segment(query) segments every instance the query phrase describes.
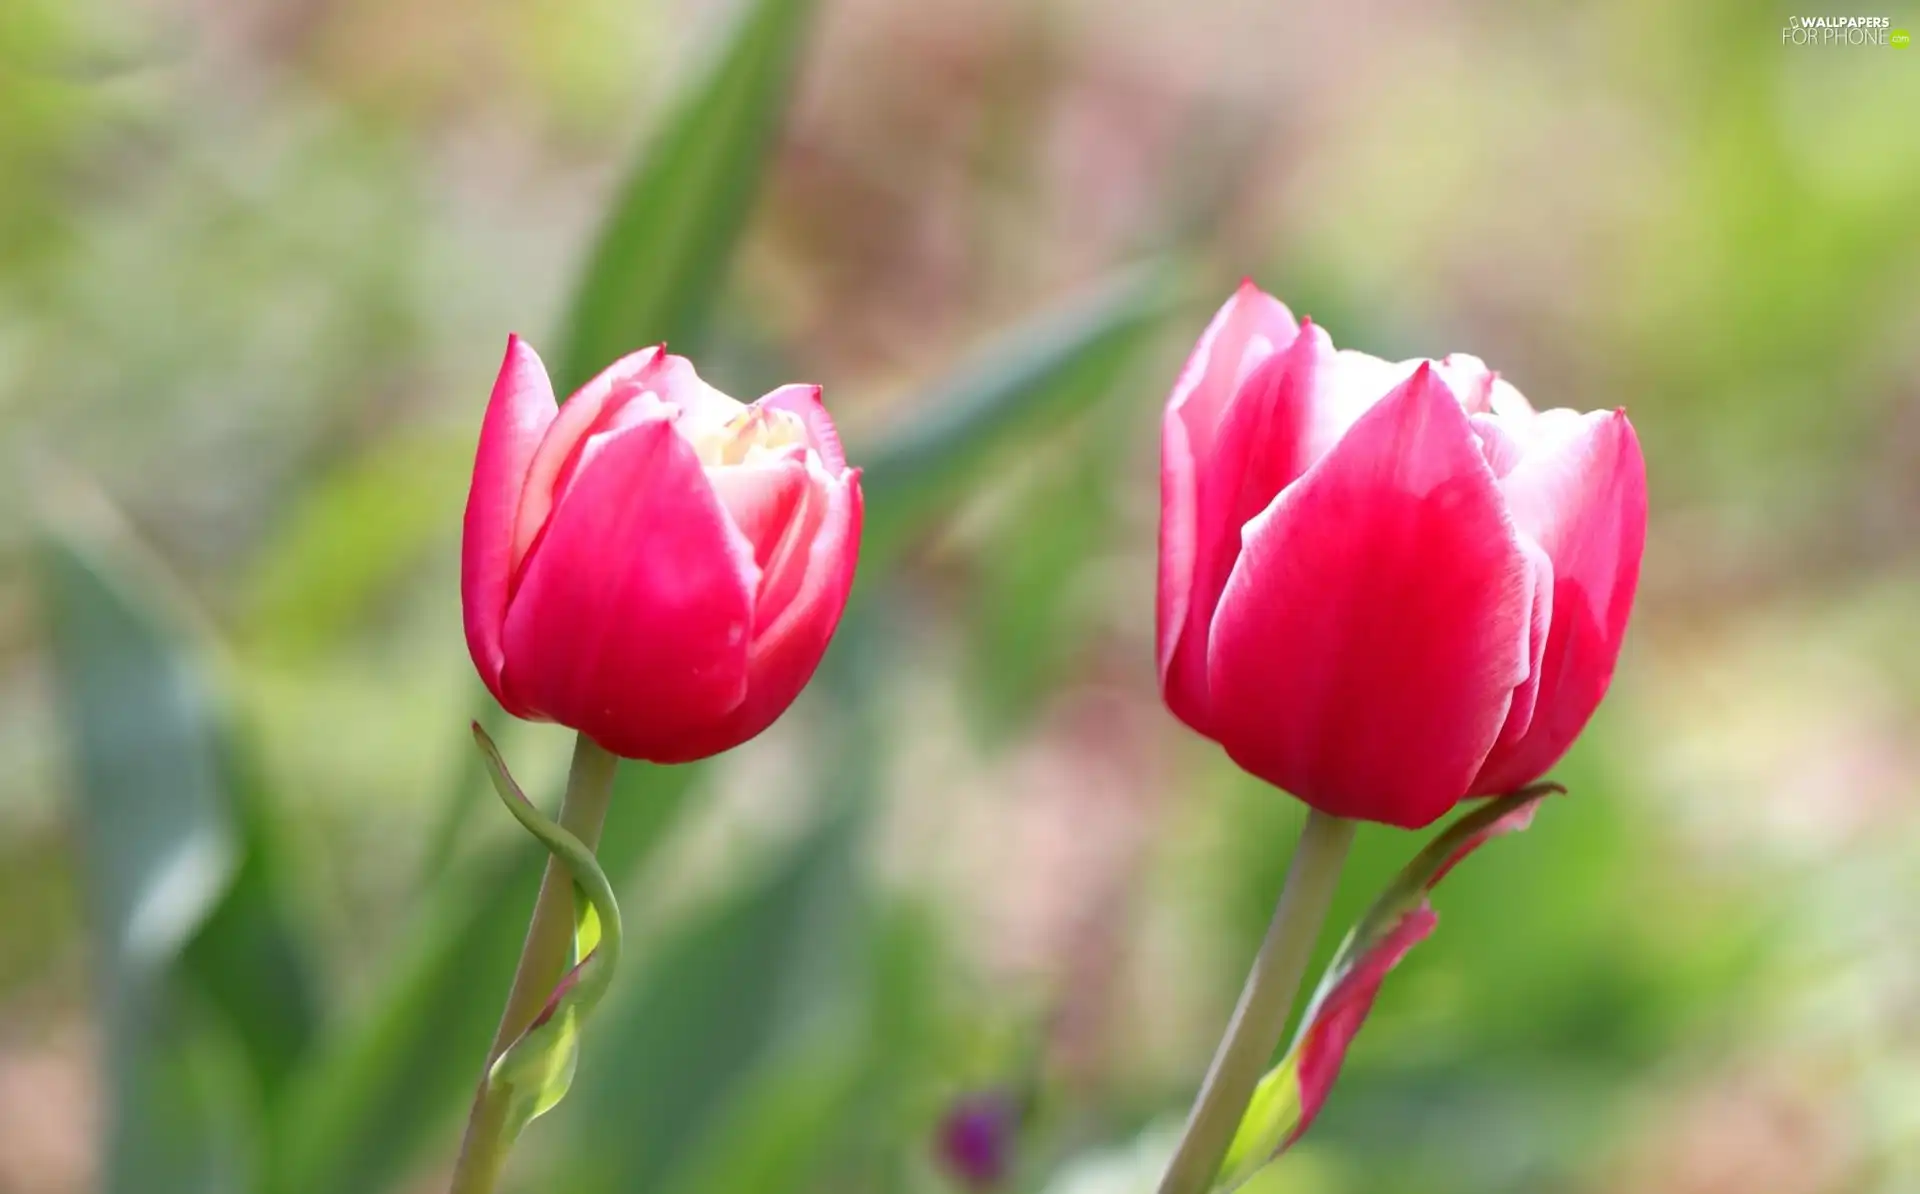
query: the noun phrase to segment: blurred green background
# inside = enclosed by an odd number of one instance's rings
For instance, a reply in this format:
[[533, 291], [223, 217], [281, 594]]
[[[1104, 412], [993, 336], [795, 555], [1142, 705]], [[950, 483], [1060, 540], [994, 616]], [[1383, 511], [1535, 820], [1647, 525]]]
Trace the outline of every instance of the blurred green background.
[[[940, 1193], [933, 1124], [966, 1091], [1036, 1090], [1009, 1190], [1142, 1193], [1203, 1069], [1268, 913], [1299, 817], [1159, 708], [1151, 663], [1158, 404], [1210, 310], [1248, 272], [1348, 345], [1395, 357], [1473, 350], [1544, 406], [1629, 407], [1649, 457], [1654, 516], [1637, 619], [1611, 700], [1557, 774], [1572, 790], [1440, 890], [1441, 929], [1390, 980], [1323, 1118], [1264, 1194], [1913, 1194], [1920, 1186], [1920, 51], [1782, 46], [1787, 9], [1743, 3], [1273, 5], [1252, 0], [739, 0], [284, 0], [0, 0], [0, 775], [0, 1193], [368, 1194], [440, 1190], [530, 908], [538, 860], [484, 790], [464, 722], [485, 707], [459, 632], [456, 533], [477, 422], [508, 331], [527, 333], [565, 382], [662, 337], [739, 397], [791, 380], [819, 381], [867, 478], [870, 527], [855, 604], [814, 689], [763, 740], [700, 768], [626, 767], [604, 847], [635, 941], [569, 1100], [521, 1141], [509, 1185], [553, 1194]], [[501, 744], [531, 791], [555, 792], [569, 742], [557, 728], [506, 725]], [[1336, 917], [1349, 920], [1419, 839], [1364, 833]]]

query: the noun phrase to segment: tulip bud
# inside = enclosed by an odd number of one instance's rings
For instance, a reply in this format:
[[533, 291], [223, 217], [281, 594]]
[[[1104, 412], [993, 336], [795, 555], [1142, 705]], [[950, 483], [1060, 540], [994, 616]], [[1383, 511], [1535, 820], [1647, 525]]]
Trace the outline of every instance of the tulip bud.
[[1247, 282], [1213, 319], [1178, 380], [1164, 416], [1157, 664], [1169, 709], [1249, 771], [1328, 814], [1416, 828], [1433, 822], [1463, 797], [1510, 792], [1543, 774], [1569, 747], [1607, 690], [1634, 597], [1645, 534], [1646, 492], [1641, 450], [1624, 412], [1535, 411], [1518, 391], [1469, 355], [1400, 364], [1333, 348], [1328, 336]]
[[844, 607], [855, 571], [862, 509], [858, 470], [849, 470], [816, 386], [785, 386], [746, 406], [703, 383], [689, 361], [654, 347], [620, 359], [558, 407], [542, 361], [521, 339], [512, 337], [480, 433], [464, 528], [462, 590], [466, 633], [473, 660], [493, 696], [513, 715], [573, 727], [616, 755], [662, 763], [690, 762], [728, 749], [760, 733], [789, 705], [815, 670]]

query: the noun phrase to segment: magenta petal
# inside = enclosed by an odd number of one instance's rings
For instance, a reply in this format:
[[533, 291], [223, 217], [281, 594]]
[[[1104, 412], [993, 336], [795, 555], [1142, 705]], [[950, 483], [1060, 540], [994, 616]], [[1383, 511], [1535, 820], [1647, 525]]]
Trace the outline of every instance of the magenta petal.
[[1513, 689], [1528, 675], [1530, 591], [1527, 561], [1466, 418], [1449, 389], [1425, 366], [1361, 417], [1333, 449], [1248, 526], [1240, 558], [1222, 596], [1211, 634], [1209, 669], [1214, 735], [1241, 766], [1325, 812], [1414, 828], [1431, 823], [1465, 794], [1507, 716]]
[[[1384, 980], [1414, 946], [1431, 934], [1439, 919], [1423, 897], [1373, 940], [1359, 943], [1359, 957], [1338, 959], [1331, 989], [1323, 989], [1309, 1009], [1290, 1052], [1299, 1086], [1300, 1119], [1274, 1154], [1284, 1153], [1311, 1125], [1333, 1087], [1351, 1043], [1363, 1025]], [[1424, 890], [1431, 891], [1455, 866], [1491, 839], [1529, 827], [1541, 798], [1537, 794], [1466, 837], [1424, 882]]]
[[664, 414], [598, 437], [528, 561], [505, 622], [506, 688], [540, 715], [578, 729], [615, 754], [659, 762], [683, 762], [686, 737], [729, 715], [745, 697], [753, 591], [759, 578], [750, 547], [723, 511], [691, 446], [677, 434]]
[[1257, 365], [1228, 401], [1214, 436], [1213, 456], [1199, 468], [1194, 497], [1192, 561], [1182, 561], [1181, 572], [1191, 577], [1184, 625], [1180, 626], [1162, 668], [1163, 692], [1172, 711], [1196, 730], [1208, 734], [1208, 643], [1215, 610], [1241, 550], [1242, 529], [1312, 462], [1304, 453], [1303, 433], [1313, 420], [1313, 406], [1322, 370], [1334, 354], [1327, 333], [1308, 322], [1303, 323], [1291, 344]]
[[1645, 540], [1647, 501], [1644, 462], [1633, 428], [1622, 412], [1598, 412], [1580, 418], [1578, 425], [1531, 450], [1500, 483], [1521, 533], [1539, 544], [1553, 564], [1552, 628], [1539, 665], [1539, 693], [1527, 732], [1510, 742], [1503, 739], [1474, 781], [1474, 792], [1492, 794], [1513, 790], [1545, 773], [1567, 750], [1592, 715], [1609, 686], [1630, 613]]
[[1284, 1152], [1310, 1128], [1335, 1083], [1349, 1047], [1370, 1012], [1385, 977], [1421, 941], [1437, 926], [1437, 915], [1425, 905], [1406, 915], [1344, 976], [1314, 1012], [1299, 1045], [1297, 1077], [1300, 1086], [1301, 1119], [1279, 1151]]
[[465, 631], [472, 658], [489, 691], [509, 712], [526, 717], [526, 710], [509, 699], [500, 681], [504, 665], [503, 632], [512, 570], [515, 522], [531, 462], [548, 426], [556, 418], [557, 406], [548, 376], [537, 353], [517, 336], [510, 336], [480, 433], [464, 521], [462, 549], [462, 597]]
[[681, 746], [686, 757], [697, 759], [735, 746], [761, 733], [788, 708], [815, 672], [844, 610], [855, 576], [863, 510], [858, 471], [834, 481], [817, 472], [807, 509], [797, 515], [787, 543], [768, 567], [775, 573], [762, 588], [762, 607], [758, 609], [748, 662], [750, 683], [744, 700], [727, 716]]
[[1199, 486], [1208, 472], [1219, 422], [1241, 381], [1267, 356], [1291, 343], [1298, 329], [1288, 309], [1247, 280], [1221, 308], [1204, 331], [1175, 384], [1163, 420], [1158, 625], [1158, 664], [1164, 682], [1176, 642], [1193, 615], [1192, 591], [1198, 550]]

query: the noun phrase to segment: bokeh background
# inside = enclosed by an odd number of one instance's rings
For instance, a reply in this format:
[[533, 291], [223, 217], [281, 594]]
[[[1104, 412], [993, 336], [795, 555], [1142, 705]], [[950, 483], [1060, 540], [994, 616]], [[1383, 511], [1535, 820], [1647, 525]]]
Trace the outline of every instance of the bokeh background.
[[[1349, 345], [1393, 357], [1475, 351], [1543, 405], [1629, 408], [1648, 454], [1654, 517], [1638, 614], [1614, 689], [1531, 831], [1492, 845], [1437, 893], [1442, 927], [1391, 979], [1320, 1124], [1258, 1187], [1267, 1194], [1911, 1194], [1920, 1188], [1920, 221], [1920, 50], [1783, 47], [1786, 9], [1748, 3], [1552, 5], [1109, 0], [573, 0], [3, 0], [0, 19], [0, 776], [0, 1192], [359, 1194], [440, 1189], [526, 918], [538, 861], [483, 789], [464, 728], [486, 706], [459, 634], [456, 531], [478, 417], [507, 332], [527, 333], [566, 379], [663, 336], [733, 394], [818, 380], [868, 478], [872, 525], [856, 604], [814, 689], [774, 732], [711, 766], [625, 770], [606, 845], [637, 942], [567, 1103], [522, 1140], [510, 1186], [555, 1194], [955, 1191], [930, 1147], [943, 1110], [971, 1091], [1031, 1095], [1006, 1190], [1120, 1194], [1149, 1190], [1264, 925], [1299, 815], [1179, 727], [1156, 702], [1151, 655], [1158, 403], [1209, 311], [1248, 273]], [[530, 789], [557, 790], [568, 736], [487, 716]], [[1419, 839], [1365, 832], [1335, 916], [1350, 920]]]

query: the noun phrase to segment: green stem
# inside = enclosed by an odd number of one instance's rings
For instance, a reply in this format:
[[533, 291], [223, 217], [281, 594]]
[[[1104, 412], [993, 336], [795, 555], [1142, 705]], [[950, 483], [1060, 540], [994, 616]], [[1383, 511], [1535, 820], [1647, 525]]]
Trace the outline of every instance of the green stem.
[[[449, 1194], [492, 1194], [506, 1149], [505, 1131], [508, 1099], [490, 1089], [487, 1077], [498, 1057], [529, 1028], [566, 972], [575, 932], [574, 881], [561, 859], [549, 857], [531, 922], [502, 1018], [482, 1071]], [[610, 800], [617, 758], [581, 734], [577, 741], [558, 822], [591, 850], [597, 846]]]
[[1205, 1194], [1210, 1190], [1258, 1082], [1280, 1040], [1300, 986], [1310, 954], [1320, 934], [1356, 824], [1310, 809], [1276, 909], [1230, 1022], [1197, 1097], [1185, 1131], [1159, 1187], [1159, 1194]]

